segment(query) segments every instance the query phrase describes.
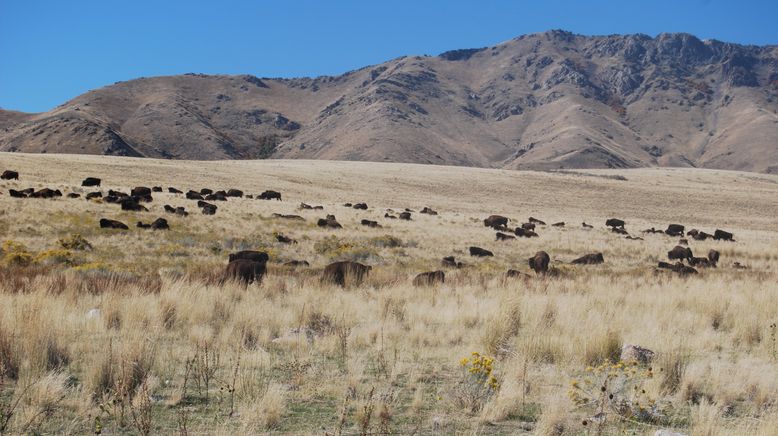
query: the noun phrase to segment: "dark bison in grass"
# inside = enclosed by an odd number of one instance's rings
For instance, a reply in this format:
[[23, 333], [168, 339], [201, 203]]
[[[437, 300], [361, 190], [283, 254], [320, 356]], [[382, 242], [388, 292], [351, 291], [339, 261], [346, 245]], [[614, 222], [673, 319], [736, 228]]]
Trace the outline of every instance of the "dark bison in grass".
[[267, 200], [272, 200], [274, 199], [281, 202], [282, 198], [281, 193], [276, 191], [270, 190], [266, 190], [257, 197], [258, 199]]
[[198, 192], [190, 190], [186, 193], [185, 197], [188, 199], [193, 200], [204, 200], [203, 195]]
[[317, 226], [320, 227], [324, 227], [328, 228], [339, 229], [343, 226], [339, 224], [336, 219], [334, 215], [328, 215], [323, 219], [319, 219], [317, 222]]
[[343, 287], [350, 285], [357, 286], [361, 284], [373, 267], [355, 262], [347, 261], [342, 261], [329, 264], [324, 269], [321, 278], [321, 283], [334, 284]]
[[624, 220], [613, 218], [611, 218], [606, 220], [606, 225], [607, 227], [616, 228], [621, 228], [623, 229], [625, 225], [626, 224]]
[[734, 241], [733, 237], [733, 233], [718, 229], [716, 229], [714, 233], [713, 238], [715, 240]]
[[489, 257], [494, 256], [492, 252], [488, 250], [478, 247], [473, 246], [469, 247], [469, 252], [471, 256], [480, 257]]
[[0, 177], [0, 179], [5, 180], [19, 180], [19, 173], [15, 171], [7, 170], [5, 170]]
[[399, 219], [401, 220], [405, 220], [409, 221], [412, 219], [411, 216], [411, 212], [401, 212], [399, 215]]
[[676, 237], [681, 236], [683, 236], [685, 228], [683, 225], [677, 224], [670, 224], [666, 230], [665, 229], [665, 234]]
[[508, 223], [509, 219], [506, 217], [498, 215], [491, 215], [483, 221], [485, 227], [499, 228], [506, 227]]
[[667, 255], [670, 260], [676, 260], [691, 259], [693, 256], [692, 250], [690, 248], [677, 245], [672, 250], [668, 251]]
[[688, 266], [684, 265], [681, 261], [674, 264], [659, 261], [658, 268], [663, 269], [667, 269], [677, 273], [684, 276], [691, 274], [696, 274], [699, 272], [695, 268]]
[[101, 186], [101, 180], [100, 178], [90, 177], [86, 177], [82, 182], [81, 186], [84, 187], [97, 187]]
[[496, 240], [499, 241], [513, 240], [517, 239], [512, 235], [508, 235], [500, 232], [497, 232], [496, 235]]
[[261, 282], [266, 270], [266, 263], [251, 260], [241, 259], [229, 262], [225, 271], [225, 278], [238, 281], [239, 282], [246, 286], [255, 282]]
[[360, 223], [361, 223], [361, 225], [373, 228], [381, 228], [382, 226], [376, 221], [364, 219], [362, 219]]
[[576, 259], [571, 262], [572, 264], [591, 265], [596, 264], [600, 264], [604, 262], [604, 258], [602, 253], [590, 253], [592, 254], [587, 254]]
[[531, 238], [534, 237], [538, 237], [537, 233], [531, 230], [524, 229], [523, 227], [516, 227], [514, 231], [515, 235], [521, 237]]
[[559, 222], [552, 224], [552, 227], [563, 227], [565, 226], [565, 222]]
[[23, 192], [17, 190], [11, 189], [9, 189], [9, 195], [13, 198], [27, 198], [27, 194]]
[[544, 251], [539, 251], [533, 256], [528, 259], [528, 264], [531, 269], [537, 274], [545, 274], [548, 270], [548, 266], [550, 262], [550, 258], [548, 254]]
[[109, 229], [115, 229], [128, 230], [129, 228], [127, 225], [119, 221], [102, 218], [99, 222], [100, 228]]
[[366, 210], [368, 209], [368, 205], [365, 203], [355, 203], [357, 204], [353, 204], [352, 208], [355, 209], [362, 210]]
[[546, 223], [544, 221], [537, 219], [533, 217], [529, 217], [528, 221], [531, 223], [541, 225], [546, 225]]
[[230, 189], [226, 192], [226, 196], [229, 197], [235, 197], [239, 198], [243, 197], [244, 194], [243, 191], [236, 189], [232, 188], [234, 189]]
[[430, 286], [438, 284], [441, 284], [445, 282], [445, 273], [441, 270], [419, 273], [413, 280], [413, 285], [418, 287], [419, 286]]
[[229, 254], [229, 263], [238, 260], [247, 260], [264, 263], [268, 261], [269, 257], [267, 253], [258, 251], [250, 250], [241, 251]]
[[711, 249], [708, 254], [708, 259], [712, 262], [715, 267], [718, 262], [720, 257], [720, 253], [717, 250]]
[[534, 223], [529, 222], [527, 223], [523, 223], [520, 227], [526, 230], [533, 230], [536, 228], [536, 224]]
[[168, 187], [168, 192], [172, 194], [179, 194], [183, 193], [182, 191], [174, 187]]
[[453, 256], [447, 256], [442, 259], [441, 265], [445, 267], [457, 268], [457, 269], [462, 267], [465, 265], [461, 262], [456, 261], [455, 257]]
[[434, 215], [438, 215], [438, 212], [428, 207], [424, 207], [420, 212], [422, 214]]

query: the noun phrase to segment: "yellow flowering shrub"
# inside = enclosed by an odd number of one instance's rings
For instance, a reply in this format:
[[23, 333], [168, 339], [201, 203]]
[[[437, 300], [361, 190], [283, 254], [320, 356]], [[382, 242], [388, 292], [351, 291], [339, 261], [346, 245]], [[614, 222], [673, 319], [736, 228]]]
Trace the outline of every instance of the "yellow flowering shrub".
[[2, 260], [4, 264], [8, 265], [25, 266], [31, 264], [33, 261], [33, 254], [29, 252], [24, 244], [11, 240], [5, 240], [0, 247], [0, 254], [2, 254]]
[[489, 356], [483, 355], [477, 352], [472, 352], [470, 356], [462, 358], [459, 362], [462, 372], [462, 377], [459, 383], [454, 387], [453, 398], [455, 403], [459, 406], [468, 409], [472, 412], [476, 412], [482, 408], [486, 401], [499, 390], [500, 385], [494, 373], [495, 358]]

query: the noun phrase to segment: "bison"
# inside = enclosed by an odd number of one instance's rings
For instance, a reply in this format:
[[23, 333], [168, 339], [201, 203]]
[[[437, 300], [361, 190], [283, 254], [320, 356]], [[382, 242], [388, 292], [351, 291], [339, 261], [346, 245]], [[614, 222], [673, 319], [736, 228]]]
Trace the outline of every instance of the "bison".
[[670, 224], [666, 230], [665, 229], [665, 234], [669, 235], [674, 237], [683, 236], [683, 235], [685, 228], [683, 225], [677, 224]]
[[604, 258], [602, 253], [590, 253], [592, 254], [587, 254], [576, 259], [571, 262], [573, 264], [589, 265], [596, 264], [600, 264], [604, 262]]
[[345, 288], [347, 284], [355, 286], [359, 286], [373, 267], [355, 262], [347, 261], [342, 261], [329, 264], [324, 269], [320, 281], [324, 283], [334, 284]]
[[273, 213], [273, 217], [285, 219], [295, 220], [304, 221], [305, 219], [301, 216], [293, 214], [285, 214]]
[[424, 207], [420, 212], [422, 214], [434, 215], [438, 215], [438, 212], [428, 207]]
[[405, 212], [401, 212], [399, 215], [399, 219], [401, 220], [405, 220], [409, 221], [412, 219], [411, 216], [411, 212], [407, 212], [407, 211]]
[[530, 223], [523, 223], [520, 227], [526, 230], [534, 230], [536, 226], [535, 223], [534, 223], [528, 222]]
[[190, 190], [186, 194], [186, 198], [192, 200], [204, 200], [203, 195], [198, 192]]
[[274, 199], [278, 201], [282, 201], [282, 197], [280, 192], [275, 191], [271, 190], [266, 190], [257, 197], [258, 199], [267, 200], [272, 200]]
[[606, 220], [606, 225], [607, 227], [616, 228], [621, 228], [623, 229], [625, 225], [626, 224], [624, 220], [619, 219], [615, 218], [610, 218]]
[[534, 237], [538, 237], [537, 233], [531, 230], [528, 230], [521, 227], [517, 227], [514, 231], [514, 232], [516, 236], [529, 238]]
[[526, 274], [521, 272], [521, 271], [513, 269], [509, 269], [504, 273], [504, 277], [507, 278], [526, 278], [529, 276]]
[[710, 238], [713, 238], [713, 235], [707, 233], [703, 231], [698, 232], [692, 236], [695, 240], [703, 241]]
[[360, 223], [365, 226], [373, 228], [381, 228], [382, 226], [376, 221], [364, 219], [362, 219]]
[[246, 286], [255, 282], [261, 282], [266, 270], [266, 263], [257, 261], [242, 259], [237, 259], [237, 260], [229, 262], [225, 271], [225, 278], [235, 280]]
[[582, 227], [588, 229], [594, 228], [593, 227], [593, 226], [584, 222], [582, 222]]
[[19, 180], [19, 174], [17, 171], [5, 170], [0, 177], [0, 179], [5, 180]]
[[508, 223], [509, 219], [506, 217], [498, 215], [491, 215], [483, 221], [485, 227], [490, 227], [494, 228], [501, 227], [506, 227]]
[[563, 227], [565, 226], [565, 222], [559, 222], [552, 224], [552, 227]]
[[681, 246], [677, 244], [672, 250], [668, 251], [667, 255], [670, 260], [675, 260], [692, 259], [693, 255], [691, 248]]
[[229, 197], [235, 197], [242, 198], [244, 194], [243, 191], [236, 189], [232, 188], [234, 189], [230, 189], [226, 192], [226, 196]]
[[528, 259], [528, 264], [531, 269], [537, 274], [545, 274], [548, 270], [548, 266], [550, 262], [550, 258], [548, 254], [544, 251], [539, 251], [533, 256]]
[[129, 228], [127, 225], [119, 221], [102, 218], [99, 222], [100, 228], [128, 230]]
[[388, 213], [385, 213], [384, 218], [393, 219], [397, 219], [397, 217]]
[[250, 250], [241, 251], [229, 254], [228, 261], [231, 262], [238, 260], [248, 260], [256, 262], [266, 263], [269, 259], [268, 253], [258, 251]]
[[17, 190], [11, 189], [9, 189], [9, 195], [14, 198], [27, 198], [27, 194], [26, 194], [23, 192]]
[[713, 238], [715, 240], [734, 241], [733, 237], [733, 233], [718, 229], [716, 229], [714, 233]]
[[202, 188], [199, 192], [200, 194], [204, 196], [208, 195], [213, 194], [213, 190], [208, 188]]
[[281, 234], [276, 234], [276, 239], [279, 243], [290, 244], [297, 244], [297, 241], [291, 238], [285, 236]]
[[152, 192], [151, 188], [145, 187], [136, 187], [131, 190], [130, 195], [133, 196], [142, 197], [151, 196]]
[[338, 229], [342, 228], [342, 225], [339, 224], [336, 219], [334, 215], [328, 215], [323, 219], [319, 219], [317, 222], [317, 226], [320, 227], [325, 227], [329, 228]]
[[659, 261], [658, 268], [664, 269], [668, 269], [681, 275], [698, 274], [697, 270], [691, 267], [687, 266], [680, 262], [673, 264], [668, 263]]
[[368, 208], [367, 204], [365, 203], [357, 203], [352, 206], [353, 209], [363, 210], [367, 210]]
[[478, 257], [490, 257], [494, 256], [492, 252], [488, 250], [478, 247], [474, 246], [470, 246], [472, 247], [469, 247], [469, 252], [471, 256]]
[[163, 191], [162, 187], [158, 186], [154, 186], [153, 188], [152, 186], [152, 191], [155, 192], [163, 192]]
[[309, 262], [308, 262], [304, 260], [290, 260], [292, 261], [285, 262], [284, 265], [285, 266], [292, 268], [301, 267], [305, 267], [310, 266]]
[[546, 225], [546, 223], [544, 221], [537, 219], [533, 217], [529, 217], [528, 221], [531, 223], [541, 225]]
[[461, 262], [456, 261], [454, 256], [447, 256], [442, 259], [442, 260], [441, 264], [446, 267], [456, 268], [460, 268], [465, 265]]
[[84, 187], [100, 187], [101, 185], [101, 180], [100, 178], [90, 177], [86, 177], [82, 182], [81, 186]]
[[720, 254], [717, 250], [711, 249], [708, 254], [708, 258], [712, 263], [714, 267], [715, 267], [719, 260], [720, 256]]
[[76, 199], [81, 197], [81, 194], [77, 193], [70, 193], [67, 195], [67, 199], [68, 198]]
[[715, 266], [713, 262], [711, 262], [708, 258], [704, 257], [693, 257], [687, 260], [691, 266], [693, 266], [706, 268], [709, 267], [713, 267]]
[[419, 273], [413, 280], [413, 285], [418, 287], [425, 286], [430, 286], [438, 284], [441, 284], [445, 282], [445, 273], [441, 270]]
[[509, 235], [499, 232], [497, 232], [496, 235], [496, 240], [499, 241], [514, 240], [515, 238], [515, 236]]
[[203, 215], [215, 215], [215, 214], [217, 210], [217, 206], [209, 203], [206, 203], [199, 207], [201, 207], [201, 211]]
[[168, 192], [172, 194], [179, 194], [183, 193], [182, 191], [176, 188], [172, 187], [168, 187]]

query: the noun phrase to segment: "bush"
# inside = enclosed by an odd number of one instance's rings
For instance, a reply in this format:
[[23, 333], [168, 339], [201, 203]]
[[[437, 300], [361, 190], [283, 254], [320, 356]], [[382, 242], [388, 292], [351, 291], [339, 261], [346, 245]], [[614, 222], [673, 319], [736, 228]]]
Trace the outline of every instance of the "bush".
[[476, 412], [482, 409], [483, 405], [499, 390], [499, 382], [493, 374], [495, 358], [483, 355], [477, 352], [472, 352], [470, 358], [467, 357], [460, 360], [460, 365], [462, 368], [462, 375], [461, 379], [454, 388], [452, 395], [454, 403], [458, 406], [467, 409], [471, 412]]
[[363, 261], [378, 258], [378, 254], [375, 249], [365, 245], [358, 244], [348, 241], [343, 241], [334, 235], [323, 238], [314, 244], [314, 249], [316, 253], [326, 256], [332, 260], [347, 261]]
[[58, 265], [62, 264], [67, 265], [74, 265], [76, 262], [71, 252], [65, 249], [53, 249], [40, 252], [33, 260], [34, 262], [47, 265]]
[[6, 265], [21, 266], [25, 266], [30, 265], [33, 261], [33, 254], [27, 250], [26, 246], [13, 240], [5, 240], [0, 249], [3, 261]]
[[89, 251], [93, 248], [91, 244], [84, 238], [79, 234], [71, 234], [71, 235], [58, 241], [59, 245], [63, 248], [67, 250], [84, 251]]

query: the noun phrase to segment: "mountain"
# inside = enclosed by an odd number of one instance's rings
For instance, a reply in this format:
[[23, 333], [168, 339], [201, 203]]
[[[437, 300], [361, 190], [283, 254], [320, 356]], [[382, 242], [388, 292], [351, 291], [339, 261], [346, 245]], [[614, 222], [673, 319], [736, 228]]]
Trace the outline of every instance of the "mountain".
[[0, 151], [103, 154], [201, 160], [267, 158], [295, 158], [407, 162], [514, 169], [615, 168], [658, 166], [702, 167], [778, 173], [778, 46], [747, 46], [697, 38], [688, 34], [582, 36], [559, 30], [519, 37], [492, 47], [449, 51], [436, 56], [408, 56], [332, 77], [285, 79], [193, 74], [137, 79], [90, 91], [45, 113], [27, 114], [0, 110]]

